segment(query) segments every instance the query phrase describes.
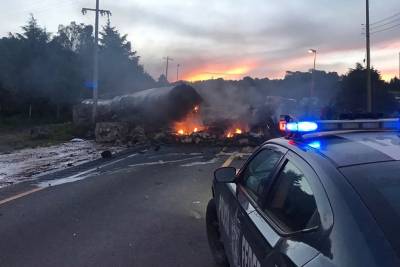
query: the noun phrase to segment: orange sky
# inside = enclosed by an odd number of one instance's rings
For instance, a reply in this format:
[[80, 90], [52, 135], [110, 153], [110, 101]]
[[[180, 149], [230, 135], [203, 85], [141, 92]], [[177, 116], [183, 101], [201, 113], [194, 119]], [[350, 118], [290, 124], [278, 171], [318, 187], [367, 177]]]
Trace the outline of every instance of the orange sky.
[[189, 81], [194, 81], [214, 79], [220, 78], [227, 79], [240, 79], [252, 73], [252, 71], [258, 67], [255, 63], [251, 63], [245, 62], [243, 63], [239, 62], [232, 65], [226, 66], [219, 64], [212, 65], [212, 64], [205, 66], [201, 66], [200, 68], [192, 70], [184, 74], [183, 79]]
[[[305, 54], [295, 58], [281, 59], [262, 62], [252, 59], [243, 59], [240, 61], [225, 65], [223, 64], [209, 64], [191, 68], [182, 74], [182, 79], [189, 81], [195, 81], [222, 78], [235, 80], [240, 79], [246, 76], [261, 78], [267, 77], [273, 79], [279, 79], [284, 77], [286, 71], [307, 71], [312, 68], [313, 58], [310, 54]], [[317, 57], [317, 69], [328, 71], [335, 71], [341, 74], [347, 73], [348, 69], [354, 67], [357, 62], [363, 63], [364, 50], [347, 50], [341, 51], [320, 52]], [[399, 56], [396, 47], [400, 47], [400, 43], [395, 43], [382, 45], [372, 52], [372, 65], [381, 72], [381, 75], [384, 80], [389, 81], [393, 78], [399, 75]], [[344, 65], [338, 68], [337, 65]]]

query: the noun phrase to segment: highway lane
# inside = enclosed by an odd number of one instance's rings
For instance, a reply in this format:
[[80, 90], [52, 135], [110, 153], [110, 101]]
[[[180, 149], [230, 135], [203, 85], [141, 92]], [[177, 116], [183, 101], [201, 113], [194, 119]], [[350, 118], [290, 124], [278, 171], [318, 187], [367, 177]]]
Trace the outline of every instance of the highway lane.
[[206, 205], [211, 196], [212, 171], [223, 164], [229, 155], [215, 156], [220, 151], [214, 148], [170, 147], [159, 150], [128, 155], [102, 168], [92, 168], [82, 174], [72, 174], [57, 180], [47, 180], [39, 184], [45, 189], [34, 193], [0, 204], [0, 266], [202, 266], [214, 266], [207, 242], [204, 219]]

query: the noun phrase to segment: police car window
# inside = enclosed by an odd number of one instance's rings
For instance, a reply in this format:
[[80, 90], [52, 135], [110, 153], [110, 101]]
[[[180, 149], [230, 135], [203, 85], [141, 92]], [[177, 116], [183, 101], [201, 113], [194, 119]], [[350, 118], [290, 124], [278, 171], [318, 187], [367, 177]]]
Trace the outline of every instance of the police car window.
[[316, 206], [316, 202], [310, 186], [305, 177], [304, 173], [291, 162], [287, 162], [285, 166], [278, 176], [276, 184], [269, 195], [265, 211], [273, 217], [284, 230], [288, 232], [293, 232], [311, 228], [318, 225], [318, 219], [319, 217]]
[[259, 197], [262, 193], [263, 189], [268, 183], [270, 174], [274, 169], [279, 160], [282, 156], [281, 152], [269, 149], [264, 149], [255, 156], [250, 162], [245, 169], [243, 175], [242, 185], [246, 188], [248, 193], [257, 201]]

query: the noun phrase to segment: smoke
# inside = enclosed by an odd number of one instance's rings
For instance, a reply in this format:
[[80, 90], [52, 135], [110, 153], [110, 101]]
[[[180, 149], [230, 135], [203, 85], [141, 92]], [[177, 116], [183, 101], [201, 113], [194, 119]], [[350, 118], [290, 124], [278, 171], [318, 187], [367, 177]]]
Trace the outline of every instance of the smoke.
[[314, 74], [315, 83], [314, 94], [313, 98], [309, 98], [312, 77], [311, 73], [295, 72], [288, 72], [285, 78], [281, 80], [257, 79], [246, 77], [242, 80], [238, 81], [226, 81], [221, 79], [196, 82], [192, 84], [204, 100], [202, 107], [202, 117], [206, 124], [211, 125], [225, 123], [237, 123], [250, 128], [262, 128], [266, 127], [273, 121], [277, 121], [281, 115], [291, 114], [298, 117], [307, 116], [319, 118], [322, 107], [329, 106], [333, 101], [339, 87], [339, 76], [335, 73], [328, 73], [321, 71], [316, 71]]
[[202, 117], [206, 125], [233, 124], [241, 128], [251, 128], [264, 123], [273, 115], [278, 103], [272, 101], [268, 101], [267, 95], [260, 90], [248, 81], [244, 80], [240, 82], [226, 81], [219, 79], [194, 84], [194, 86], [204, 100], [204, 103], [202, 107]]
[[[178, 84], [174, 86], [150, 89], [127, 95], [119, 96], [109, 100], [99, 101], [99, 111], [98, 120], [103, 121], [123, 121], [143, 126], [147, 130], [154, 130], [172, 128], [177, 132], [191, 133], [205, 129], [220, 131], [224, 131], [238, 128], [245, 131], [261, 132], [273, 127], [281, 115], [291, 115], [299, 118], [303, 115], [312, 116], [319, 118], [322, 107], [328, 105], [336, 94], [339, 80], [339, 76], [330, 73], [318, 72], [315, 81], [315, 97], [311, 98], [307, 97], [310, 91], [311, 79], [311, 73], [289, 72], [284, 80], [254, 79], [247, 77], [239, 81], [226, 81], [222, 79], [195, 82], [190, 85], [184, 84]], [[87, 110], [81, 109], [80, 114], [90, 114], [87, 107], [91, 105], [91, 99], [83, 102]], [[194, 107], [200, 105], [200, 110], [195, 112], [197, 116], [191, 117]], [[85, 121], [90, 121], [89, 116]]]

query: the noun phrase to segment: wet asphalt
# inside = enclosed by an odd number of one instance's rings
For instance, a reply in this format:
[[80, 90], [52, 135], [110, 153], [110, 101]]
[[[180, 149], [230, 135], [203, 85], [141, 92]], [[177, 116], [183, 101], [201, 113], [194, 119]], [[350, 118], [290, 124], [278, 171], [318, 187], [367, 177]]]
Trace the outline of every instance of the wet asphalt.
[[[52, 174], [39, 184], [45, 189], [0, 205], [0, 266], [69, 266], [189, 266], [198, 267], [215, 266], [208, 246], [205, 228], [205, 211], [207, 203], [211, 196], [212, 172], [221, 165], [230, 155], [215, 155], [221, 150], [217, 148], [181, 147], [166, 147], [157, 151], [131, 152], [117, 159], [113, 159], [108, 162], [101, 162], [96, 165], [63, 174]], [[11, 187], [0, 192], [0, 199], [15, 194], [17, 190]], [[37, 182], [23, 185], [27, 188], [37, 188]]]

